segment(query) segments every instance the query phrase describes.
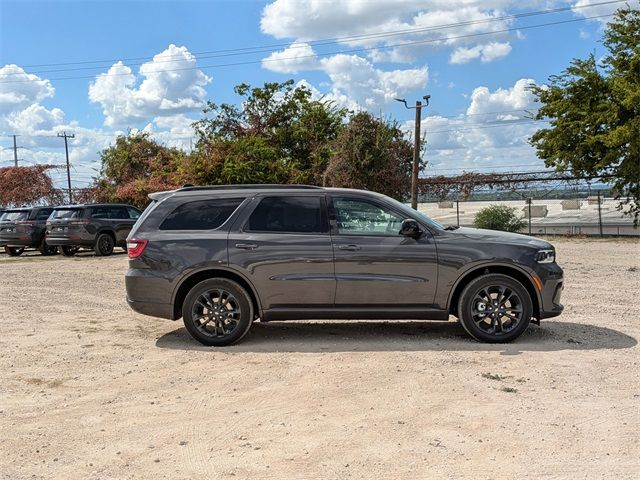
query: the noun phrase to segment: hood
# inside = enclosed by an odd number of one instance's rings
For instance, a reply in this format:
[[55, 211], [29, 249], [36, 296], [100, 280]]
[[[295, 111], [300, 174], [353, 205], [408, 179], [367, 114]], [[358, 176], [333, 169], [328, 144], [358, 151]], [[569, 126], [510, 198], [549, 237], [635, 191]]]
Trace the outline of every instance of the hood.
[[551, 244], [547, 242], [531, 236], [521, 234], [492, 230], [471, 228], [467, 227], [461, 227], [451, 232], [458, 235], [462, 235], [468, 238], [481, 241], [526, 246], [542, 249], [554, 248]]

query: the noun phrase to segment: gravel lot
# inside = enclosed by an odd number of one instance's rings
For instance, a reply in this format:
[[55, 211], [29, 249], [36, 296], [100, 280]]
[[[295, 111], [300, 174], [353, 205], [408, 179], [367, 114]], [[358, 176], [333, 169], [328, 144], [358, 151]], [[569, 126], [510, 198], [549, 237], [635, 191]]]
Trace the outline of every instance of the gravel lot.
[[117, 478], [166, 478], [383, 479], [640, 478], [640, 243], [636, 241], [553, 239], [566, 274], [565, 314], [532, 327], [518, 342], [506, 346], [484, 345], [470, 341], [456, 322], [324, 322], [256, 323], [243, 344], [222, 349], [203, 348], [188, 337], [181, 322], [162, 321], [133, 313], [124, 302], [125, 254], [100, 259], [87, 254], [74, 258], [27, 256], [16, 258], [0, 257], [0, 478]]

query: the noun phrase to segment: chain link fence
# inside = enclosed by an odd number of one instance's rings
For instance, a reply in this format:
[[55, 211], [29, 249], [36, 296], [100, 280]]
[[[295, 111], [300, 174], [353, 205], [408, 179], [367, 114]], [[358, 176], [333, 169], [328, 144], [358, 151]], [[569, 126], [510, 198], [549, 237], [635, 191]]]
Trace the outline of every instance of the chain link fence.
[[620, 208], [620, 201], [613, 198], [607, 189], [594, 189], [587, 185], [568, 189], [513, 191], [502, 191], [488, 190], [474, 191], [466, 200], [454, 195], [443, 199], [420, 196], [418, 209], [442, 223], [446, 224], [472, 227], [477, 213], [483, 208], [494, 204], [504, 205], [514, 208], [517, 214], [526, 219], [526, 227], [520, 232], [533, 235], [576, 235], [599, 236], [623, 236], [640, 237], [640, 228], [634, 227], [632, 216], [623, 214], [629, 207]]

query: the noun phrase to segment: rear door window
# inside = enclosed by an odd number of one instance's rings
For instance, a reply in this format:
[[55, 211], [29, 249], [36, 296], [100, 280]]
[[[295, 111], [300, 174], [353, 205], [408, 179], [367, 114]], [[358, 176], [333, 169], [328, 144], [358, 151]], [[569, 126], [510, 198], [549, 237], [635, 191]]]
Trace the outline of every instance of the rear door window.
[[188, 202], [179, 206], [167, 216], [160, 226], [160, 230], [211, 230], [220, 227], [231, 215], [245, 198], [224, 198], [222, 199], [209, 199], [205, 200]]
[[72, 219], [81, 218], [82, 214], [82, 209], [54, 209], [49, 219], [55, 220], [64, 219]]
[[130, 219], [129, 214], [126, 207], [122, 206], [114, 206], [109, 208], [109, 218], [114, 219]]
[[323, 197], [315, 196], [276, 196], [263, 198], [252, 213], [244, 230], [259, 232], [300, 233], [328, 233], [328, 224], [323, 206]]
[[92, 207], [91, 212], [91, 218], [103, 219], [107, 219], [110, 218], [109, 207]]

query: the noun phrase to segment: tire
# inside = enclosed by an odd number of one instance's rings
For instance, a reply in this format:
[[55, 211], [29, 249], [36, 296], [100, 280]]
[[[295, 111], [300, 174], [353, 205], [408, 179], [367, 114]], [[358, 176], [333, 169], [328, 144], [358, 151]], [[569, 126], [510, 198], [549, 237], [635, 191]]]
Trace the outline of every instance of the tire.
[[58, 247], [56, 246], [52, 246], [47, 244], [45, 239], [43, 239], [38, 249], [41, 254], [45, 256], [49, 256], [58, 254]]
[[507, 343], [519, 337], [526, 329], [530, 322], [533, 310], [531, 297], [527, 290], [520, 282], [509, 276], [500, 274], [487, 274], [473, 280], [465, 287], [460, 296], [458, 306], [459, 319], [466, 331], [476, 340], [488, 343]]
[[112, 254], [114, 247], [115, 242], [113, 238], [110, 234], [106, 233], [100, 233], [97, 238], [94, 247], [94, 251], [96, 256], [108, 256]]
[[10, 256], [19, 256], [24, 252], [25, 248], [23, 247], [13, 247], [5, 246], [4, 248], [6, 253]]
[[233, 281], [223, 278], [211, 278], [203, 281], [194, 286], [188, 293], [184, 301], [182, 311], [184, 325], [193, 338], [204, 345], [220, 347], [230, 345], [242, 339], [250, 329], [253, 319], [253, 303], [245, 289]]
[[75, 246], [61, 246], [60, 249], [63, 256], [70, 257], [74, 256], [79, 250], [79, 247]]

